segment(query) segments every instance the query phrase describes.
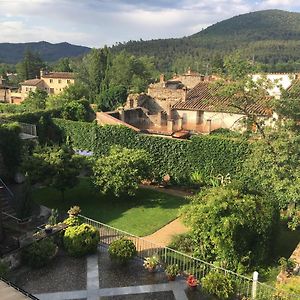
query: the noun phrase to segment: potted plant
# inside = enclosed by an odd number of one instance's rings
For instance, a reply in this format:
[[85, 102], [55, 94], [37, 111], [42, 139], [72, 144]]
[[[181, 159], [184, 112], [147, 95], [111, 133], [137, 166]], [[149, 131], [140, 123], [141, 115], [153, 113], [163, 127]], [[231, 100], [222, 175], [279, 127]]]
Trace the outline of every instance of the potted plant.
[[68, 211], [69, 217], [75, 217], [79, 215], [81, 211], [81, 210], [79, 206], [75, 206], [71, 207]]
[[197, 289], [198, 284], [198, 280], [196, 279], [194, 275], [189, 275], [186, 281], [188, 286], [191, 290], [193, 290]]
[[144, 268], [148, 270], [150, 272], [154, 272], [159, 263], [159, 260], [157, 256], [154, 255], [150, 257], [146, 257], [143, 264]]
[[165, 272], [167, 276], [169, 281], [173, 281], [177, 278], [176, 277], [179, 273], [179, 268], [177, 264], [171, 264], [173, 265], [168, 265], [165, 271]]

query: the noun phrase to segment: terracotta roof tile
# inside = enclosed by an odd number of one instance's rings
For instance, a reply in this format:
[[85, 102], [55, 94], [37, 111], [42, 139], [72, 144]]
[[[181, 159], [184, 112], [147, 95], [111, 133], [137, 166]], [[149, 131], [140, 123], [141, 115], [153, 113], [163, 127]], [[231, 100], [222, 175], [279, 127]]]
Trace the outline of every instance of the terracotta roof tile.
[[70, 72], [49, 72], [45, 74], [41, 77], [46, 78], [50, 78], [67, 79], [73, 79], [75, 78], [75, 74]]
[[28, 80], [27, 80], [21, 83], [21, 85], [34, 86], [35, 86], [42, 82], [42, 80], [40, 79], [30, 79]]
[[[212, 86], [210, 82], [201, 82], [188, 92], [186, 101], [179, 101], [173, 105], [173, 108], [181, 110], [192, 110], [218, 112], [238, 113], [242, 113], [239, 109], [234, 107], [230, 105], [230, 98], [217, 95], [217, 88]], [[255, 103], [247, 106], [247, 111], [254, 114], [261, 115], [268, 115], [272, 114], [271, 110], [266, 106], [267, 98], [258, 103]]]

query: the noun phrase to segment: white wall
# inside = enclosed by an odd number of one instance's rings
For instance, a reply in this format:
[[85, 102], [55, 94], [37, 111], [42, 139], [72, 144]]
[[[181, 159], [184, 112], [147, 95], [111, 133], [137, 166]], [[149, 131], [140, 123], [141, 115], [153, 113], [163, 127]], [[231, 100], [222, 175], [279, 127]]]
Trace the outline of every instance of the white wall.
[[[266, 74], [267, 79], [268, 79], [276, 85], [271, 89], [267, 92], [272, 96], [279, 98], [281, 95], [280, 87], [283, 87], [281, 88], [285, 89], [289, 88], [292, 82], [296, 77], [296, 74], [281, 74], [277, 73], [279, 74]], [[263, 76], [260, 74], [256, 74], [252, 75], [253, 80], [256, 81]]]

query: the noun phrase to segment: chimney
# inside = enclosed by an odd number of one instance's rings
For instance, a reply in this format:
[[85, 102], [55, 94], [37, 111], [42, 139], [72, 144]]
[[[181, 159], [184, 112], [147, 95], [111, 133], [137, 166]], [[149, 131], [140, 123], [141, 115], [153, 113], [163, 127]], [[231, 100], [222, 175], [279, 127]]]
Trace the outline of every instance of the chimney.
[[187, 98], [188, 88], [187, 87], [183, 87], [182, 91], [183, 89], [183, 95], [182, 102], [186, 102]]
[[40, 71], [40, 78], [42, 78], [45, 74], [44, 70], [42, 68]]
[[165, 81], [165, 75], [164, 74], [160, 74], [160, 83], [164, 83]]

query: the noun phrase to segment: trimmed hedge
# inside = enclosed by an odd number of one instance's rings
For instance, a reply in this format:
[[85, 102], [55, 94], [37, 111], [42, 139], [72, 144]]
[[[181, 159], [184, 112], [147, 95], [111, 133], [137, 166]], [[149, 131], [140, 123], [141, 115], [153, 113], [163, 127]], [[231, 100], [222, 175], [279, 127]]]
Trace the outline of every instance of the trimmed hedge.
[[206, 175], [216, 175], [221, 174], [225, 176], [228, 172], [232, 177], [240, 171], [241, 164], [250, 152], [250, 146], [245, 140], [228, 138], [220, 136], [195, 136], [190, 140], [179, 140], [148, 135], [139, 134], [126, 127], [117, 125], [108, 125], [100, 127], [96, 123], [92, 123], [69, 121], [61, 119], [53, 119], [53, 123], [61, 130], [63, 141], [70, 137], [74, 148], [93, 151], [96, 156], [107, 155], [111, 146], [116, 145], [129, 148], [138, 149], [144, 149], [150, 154], [151, 164], [156, 167], [154, 169], [156, 179], [161, 179], [164, 175], [169, 174], [174, 182], [189, 182], [191, 173], [198, 170]]
[[54, 256], [57, 250], [57, 245], [53, 242], [52, 238], [45, 238], [45, 239], [32, 243], [32, 244], [24, 249], [22, 253], [22, 258], [25, 264], [29, 265], [33, 268], [40, 268], [48, 264], [50, 261]]
[[83, 224], [76, 226], [69, 226], [65, 231], [63, 239], [64, 246], [69, 255], [76, 257], [80, 257], [87, 254], [96, 252], [97, 248], [100, 238], [98, 229], [88, 224], [83, 223]]
[[7, 176], [12, 176], [16, 170], [16, 169], [20, 162], [21, 158], [22, 141], [19, 136], [20, 130], [20, 126], [16, 123], [10, 123], [8, 124], [0, 124], [0, 154], [3, 160], [4, 166], [0, 166], [0, 176], [6, 177]]
[[135, 245], [131, 239], [130, 241], [127, 237], [123, 237], [119, 239], [114, 241], [109, 245], [108, 252], [111, 259], [120, 263], [126, 263], [130, 260], [136, 256], [137, 252]]

